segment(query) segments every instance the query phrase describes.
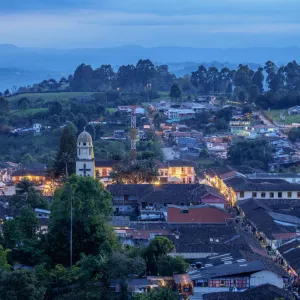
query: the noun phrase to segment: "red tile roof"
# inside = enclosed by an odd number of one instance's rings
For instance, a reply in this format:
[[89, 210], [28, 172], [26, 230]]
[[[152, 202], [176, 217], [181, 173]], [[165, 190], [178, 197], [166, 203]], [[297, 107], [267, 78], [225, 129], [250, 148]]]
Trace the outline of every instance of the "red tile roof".
[[216, 207], [207, 205], [202, 205], [200, 206], [192, 206], [186, 207], [172, 206], [168, 206], [167, 215], [167, 219], [168, 223], [190, 223], [211, 224], [223, 224], [227, 218], [231, 218], [231, 215], [226, 211]]

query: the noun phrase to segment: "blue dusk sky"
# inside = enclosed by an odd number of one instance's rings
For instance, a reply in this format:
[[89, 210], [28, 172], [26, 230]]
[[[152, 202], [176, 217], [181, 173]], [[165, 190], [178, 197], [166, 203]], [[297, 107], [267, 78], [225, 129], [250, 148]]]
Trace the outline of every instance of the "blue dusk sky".
[[209, 48], [214, 47], [223, 48], [264, 46], [277, 47], [300, 46], [300, 0], [0, 0], [0, 44], [12, 44], [24, 47], [79, 48], [87, 48], [110, 47], [125, 45], [139, 45], [147, 47], [164, 46], [179, 46]]

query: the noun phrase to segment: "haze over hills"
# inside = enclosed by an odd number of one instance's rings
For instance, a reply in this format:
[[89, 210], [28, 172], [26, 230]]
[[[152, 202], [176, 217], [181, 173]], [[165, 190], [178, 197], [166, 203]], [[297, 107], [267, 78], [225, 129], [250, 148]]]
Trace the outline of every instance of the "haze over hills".
[[198, 67], [198, 65], [204, 63], [216, 65], [216, 62], [232, 67], [236, 67], [240, 63], [264, 64], [266, 61], [271, 60], [278, 64], [285, 63], [294, 60], [300, 60], [300, 48], [296, 47], [278, 48], [227, 48], [229, 49], [211, 48], [173, 47], [174, 46], [145, 48], [140, 46], [127, 46], [108, 48], [55, 49], [45, 48], [23, 48], [12, 45], [2, 44], [0, 47], [0, 90], [13, 87], [11, 85], [26, 85], [38, 81], [52, 77], [57, 78], [73, 73], [75, 68], [82, 63], [91, 64], [94, 68], [103, 64], [110, 64], [116, 67], [122, 64], [135, 64], [140, 58], [149, 58], [155, 63], [160, 64], [167, 63], [171, 71], [180, 76], [190, 72]]

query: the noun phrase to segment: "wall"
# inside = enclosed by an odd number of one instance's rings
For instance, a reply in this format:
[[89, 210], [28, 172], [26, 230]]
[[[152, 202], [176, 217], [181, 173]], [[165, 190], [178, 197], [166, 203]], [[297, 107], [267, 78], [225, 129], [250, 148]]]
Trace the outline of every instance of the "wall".
[[86, 176], [88, 176], [94, 178], [95, 176], [94, 162], [93, 160], [91, 161], [76, 161], [76, 175], [83, 176], [84, 176], [84, 171], [79, 171], [83, 169], [84, 169], [84, 164], [86, 164], [86, 169], [89, 169], [89, 171], [86, 171]]
[[[263, 191], [266, 195], [264, 198], [261, 197], [261, 191], [257, 191], [257, 197], [255, 198], [261, 199], [296, 199], [300, 199], [300, 197], [297, 197], [297, 191], [292, 191], [292, 197], [290, 198], [288, 196], [288, 192], [286, 191], [282, 191], [282, 197], [280, 198], [278, 196], [278, 192], [274, 192], [274, 198], [271, 198], [269, 193], [273, 191]], [[237, 192], [237, 200], [243, 200], [245, 199], [252, 198], [252, 191], [245, 191], [244, 193], [244, 197], [242, 197], [240, 196], [240, 192]]]
[[271, 284], [278, 287], [279, 288], [283, 288], [284, 286], [282, 277], [279, 276], [273, 272], [268, 270], [264, 270], [264, 271], [257, 272], [251, 275], [250, 278], [250, 286], [253, 287], [265, 284]]

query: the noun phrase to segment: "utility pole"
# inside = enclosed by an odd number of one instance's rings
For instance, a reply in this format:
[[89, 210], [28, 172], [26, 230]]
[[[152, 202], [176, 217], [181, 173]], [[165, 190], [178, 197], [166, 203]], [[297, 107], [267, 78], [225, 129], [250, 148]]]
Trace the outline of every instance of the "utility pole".
[[136, 120], [136, 108], [137, 107], [133, 106], [131, 108], [131, 148], [132, 162], [134, 163], [136, 160], [136, 149], [137, 137]]

